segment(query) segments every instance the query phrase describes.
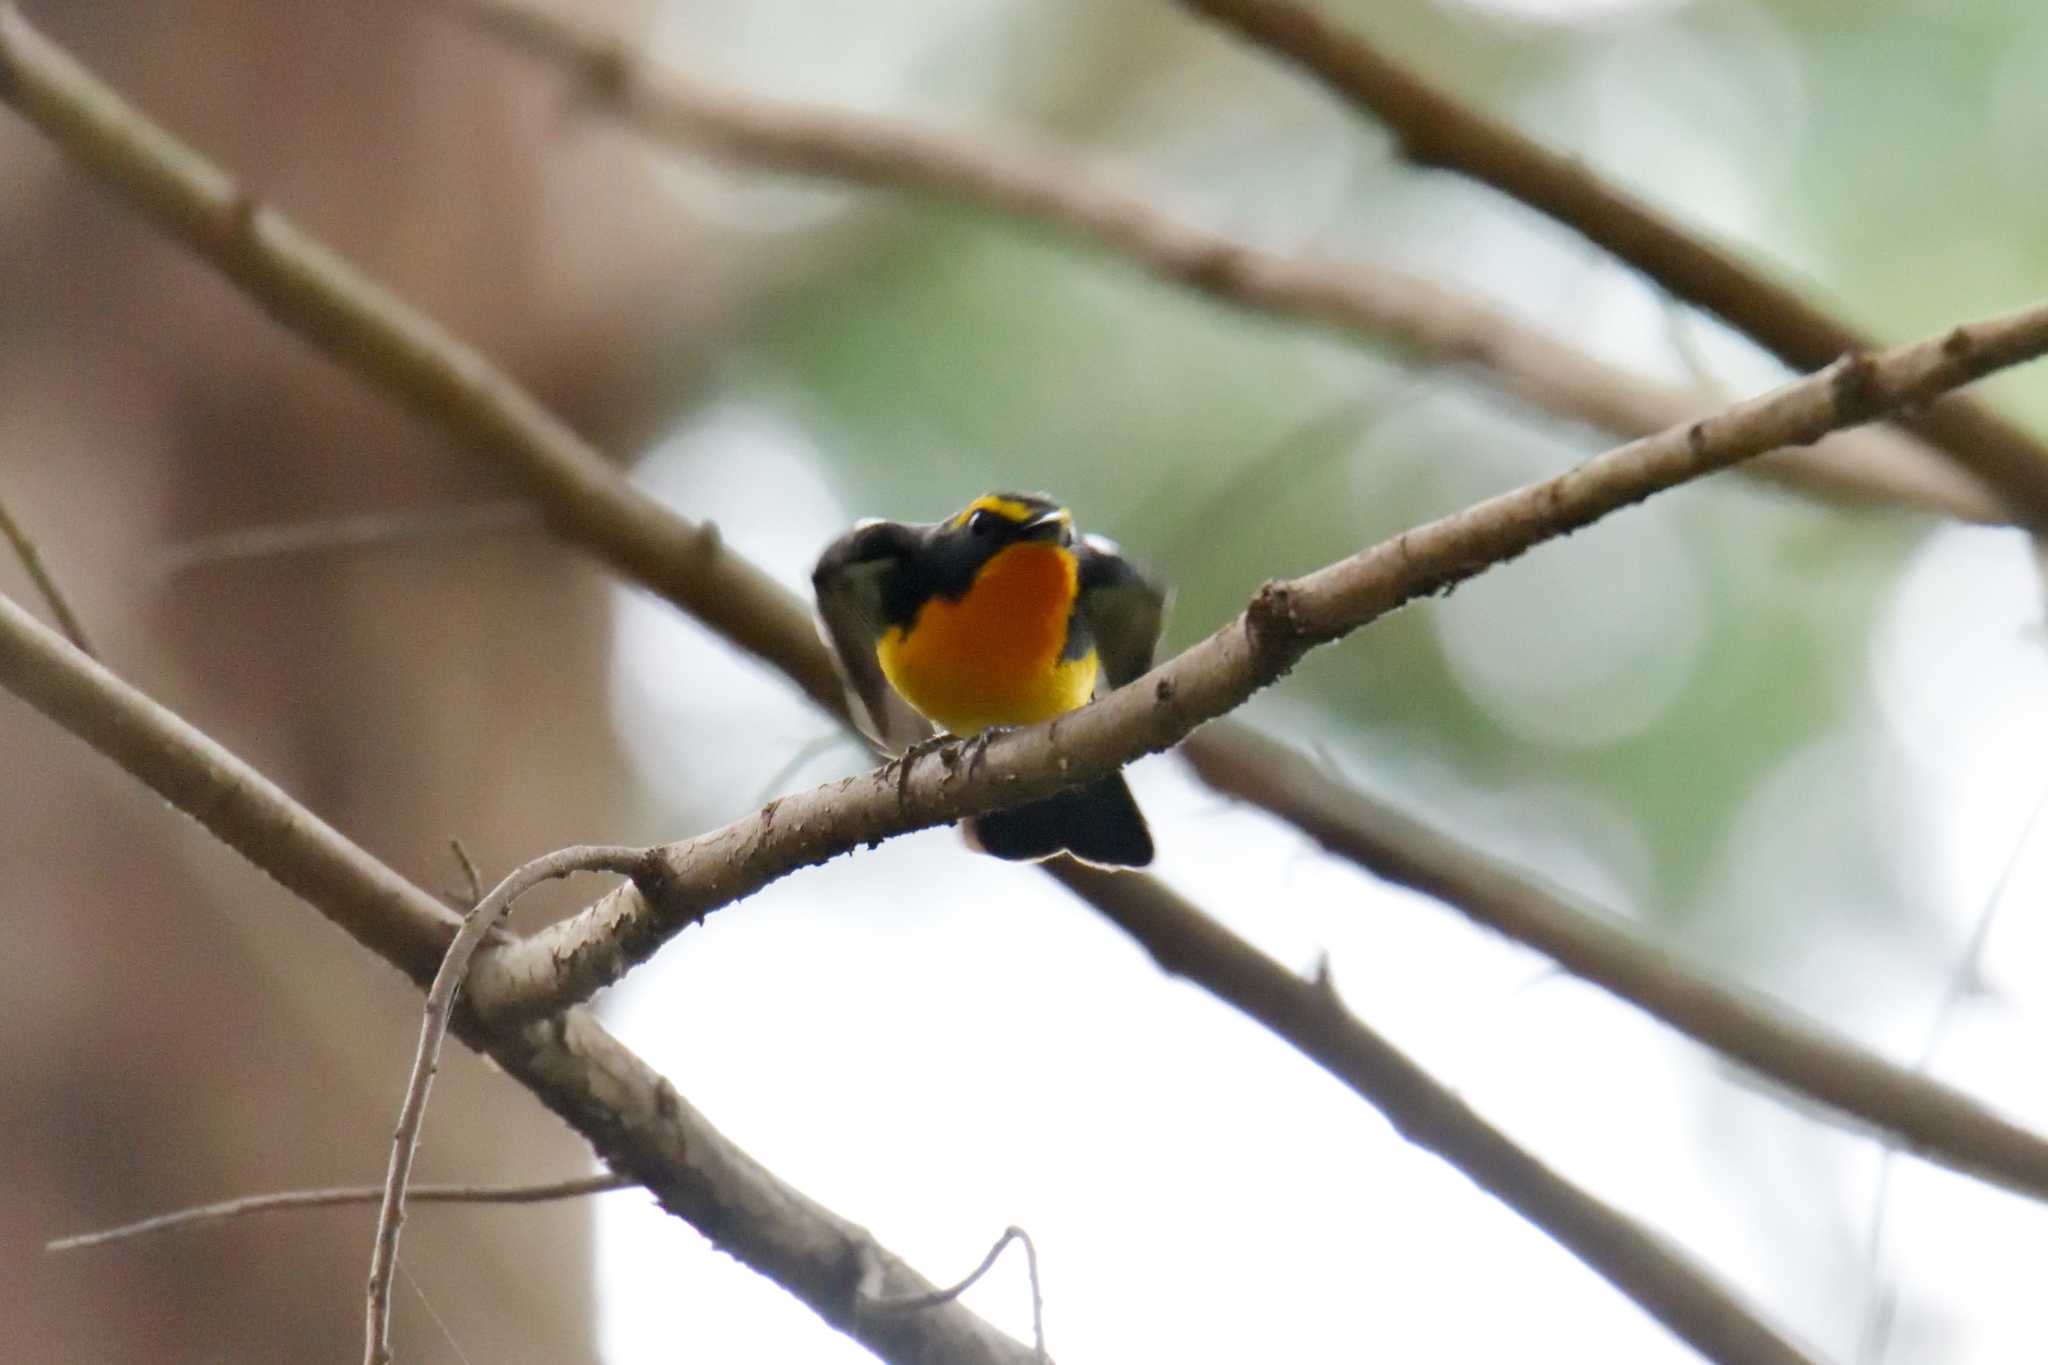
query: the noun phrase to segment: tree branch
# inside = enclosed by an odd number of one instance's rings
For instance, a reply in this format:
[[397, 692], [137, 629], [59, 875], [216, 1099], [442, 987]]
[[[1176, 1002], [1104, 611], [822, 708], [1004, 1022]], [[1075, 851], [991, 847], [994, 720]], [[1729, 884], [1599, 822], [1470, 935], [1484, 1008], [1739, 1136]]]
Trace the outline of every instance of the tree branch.
[[390, 1291], [396, 1265], [409, 1179], [428, 1100], [457, 995], [477, 949], [518, 897], [542, 882], [586, 871], [607, 871], [630, 876], [638, 873], [648, 858], [642, 849], [580, 846], [557, 851], [516, 869], [468, 911], [447, 950], [426, 993], [420, 1036], [393, 1138], [393, 1149], [381, 1198], [366, 1295], [365, 1365], [390, 1365]]
[[[900, 1297], [932, 1293], [934, 1287], [860, 1228], [805, 1197], [739, 1150], [658, 1075], [579, 1008], [524, 1027], [490, 1029], [460, 1008], [453, 1017], [456, 1036], [491, 1057], [587, 1139], [608, 1168], [647, 1186], [666, 1209], [689, 1222], [718, 1247], [774, 1281], [885, 1360], [909, 1365], [934, 1360], [1025, 1365], [1033, 1352], [954, 1302], [912, 1315], [872, 1312], [865, 1296]], [[100, 751], [425, 988], [444, 957], [458, 922], [438, 900], [375, 860], [223, 748], [74, 648], [14, 603], [0, 596], [0, 685]]]
[[[1340, 96], [1385, 123], [1410, 161], [1480, 180], [1559, 222], [1646, 274], [1673, 295], [1719, 316], [1799, 371], [1817, 368], [1846, 353], [1874, 349], [1874, 342], [1734, 255], [1659, 213], [1647, 203], [1601, 180], [1576, 158], [1557, 153], [1442, 91], [1319, 13], [1295, 0], [1178, 0], [1184, 7], [1295, 63]], [[2048, 447], [1977, 402], [1955, 399], [1903, 421], [1990, 487], [2032, 529], [2048, 528]]]
[[1236, 725], [1217, 725], [1192, 738], [1180, 751], [1205, 783], [1298, 827], [1325, 848], [1385, 880], [1440, 900], [1477, 923], [1555, 960], [1559, 965], [1766, 1078], [1868, 1126], [1920, 1156], [2035, 1198], [2048, 1198], [2048, 1140], [1998, 1116], [1959, 1091], [1883, 1059], [1768, 1000], [1723, 987], [1605, 917], [1587, 912], [1533, 878], [1321, 772], [1306, 756]]
[[2048, 304], [1978, 323], [1875, 356], [1851, 355], [1820, 373], [1691, 424], [1611, 450], [1557, 476], [1483, 501], [1293, 581], [1268, 583], [1238, 618], [1155, 671], [1078, 711], [976, 744], [971, 764], [952, 746], [774, 803], [719, 830], [663, 848], [658, 896], [623, 887], [576, 916], [493, 953], [479, 963], [470, 996], [475, 1007], [493, 1018], [532, 1018], [588, 997], [706, 914], [792, 871], [893, 835], [1051, 794], [1173, 745], [1284, 675], [1302, 655], [1422, 596], [1442, 592], [1494, 565], [1652, 495], [1780, 446], [1808, 442], [2048, 351]]
[[[118, 1226], [53, 1240], [45, 1244], [46, 1251], [63, 1252], [87, 1249], [269, 1212], [379, 1204], [384, 1196], [385, 1184], [291, 1191], [242, 1197], [170, 1212]], [[637, 1187], [641, 1182], [614, 1173], [539, 1184], [509, 1185], [412, 1185], [406, 1196], [409, 1203], [446, 1203], [515, 1205], [558, 1201]]]
[[66, 638], [83, 653], [97, 658], [97, 651], [90, 642], [79, 619], [48, 569], [34, 540], [12, 514], [4, 497], [0, 497], [0, 538], [7, 542], [32, 585], [41, 597]]
[[[999, 146], [878, 117], [770, 101], [711, 89], [632, 55], [621, 37], [550, 4], [516, 0], [438, 0], [446, 8], [509, 43], [571, 72], [586, 103], [656, 140], [788, 172], [934, 196], [1061, 232], [1125, 259], [1153, 276], [1240, 307], [1293, 317], [1393, 346], [1420, 363], [1475, 365], [1516, 397], [1542, 410], [1628, 438], [1690, 420], [1713, 405], [1701, 394], [1604, 363], [1478, 299], [1398, 270], [1364, 262], [1303, 259], [1265, 250], [1171, 216], [1122, 186], [1110, 170], [1052, 151]], [[1780, 452], [1754, 468], [1756, 476], [1814, 495], [1853, 502], [1896, 502], [1973, 521], [2004, 521], [2007, 512], [1978, 479], [1894, 432], [1872, 431], [1832, 440], [1818, 449]]]
[[412, 544], [440, 545], [458, 537], [494, 535], [501, 532], [542, 527], [539, 513], [531, 497], [474, 503], [423, 506], [349, 516], [247, 526], [182, 540], [165, 548], [157, 557], [152, 571], [159, 579], [170, 580], [201, 569], [288, 556], [369, 550]]
[[1382, 1112], [1404, 1139], [1436, 1154], [1552, 1237], [1709, 1359], [1727, 1362], [1804, 1362], [1811, 1358], [1764, 1323], [1706, 1270], [1616, 1208], [1577, 1188], [1495, 1129], [1454, 1094], [1345, 1010], [1328, 978], [1303, 979], [1266, 957], [1153, 879], [1138, 881], [1064, 860], [1048, 867], [1054, 877], [1086, 896], [1148, 952], [1165, 972], [1194, 980], [1287, 1041]]
[[620, 477], [606, 459], [479, 352], [362, 274], [137, 111], [24, 20], [14, 3], [0, 3], [0, 97], [157, 224], [202, 257], [301, 337], [509, 472], [559, 536], [592, 549], [615, 568], [676, 602], [733, 643], [774, 663], [827, 710], [843, 710], [840, 684], [821, 651], [796, 651], [790, 641], [812, 638], [811, 616], [759, 570], [721, 546], [714, 528], [684, 520]]

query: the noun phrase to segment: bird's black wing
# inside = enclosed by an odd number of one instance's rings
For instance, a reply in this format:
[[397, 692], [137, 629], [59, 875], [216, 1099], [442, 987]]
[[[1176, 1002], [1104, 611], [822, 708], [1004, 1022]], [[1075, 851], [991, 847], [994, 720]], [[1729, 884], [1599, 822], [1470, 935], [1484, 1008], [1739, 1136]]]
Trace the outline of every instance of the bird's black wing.
[[1170, 595], [1164, 585], [1122, 554], [1114, 542], [1096, 535], [1084, 535], [1075, 546], [1080, 569], [1078, 607], [1093, 635], [1107, 687], [1120, 687], [1151, 669]]
[[876, 645], [885, 628], [884, 595], [887, 578], [917, 549], [916, 529], [900, 523], [867, 520], [826, 547], [812, 574], [822, 635], [834, 657], [853, 703], [854, 720], [867, 736], [888, 752], [899, 752], [931, 732], [931, 726], [893, 691], [876, 660]]

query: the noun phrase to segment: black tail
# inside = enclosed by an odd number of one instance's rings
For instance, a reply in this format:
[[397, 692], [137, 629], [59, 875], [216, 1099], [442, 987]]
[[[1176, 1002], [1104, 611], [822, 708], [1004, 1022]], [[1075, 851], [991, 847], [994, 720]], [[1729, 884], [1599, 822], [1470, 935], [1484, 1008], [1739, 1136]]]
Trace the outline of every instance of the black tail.
[[1039, 860], [1064, 851], [1087, 862], [1110, 867], [1143, 867], [1153, 860], [1154, 848], [1147, 823], [1121, 773], [1115, 773], [1091, 785], [1030, 804], [981, 815], [963, 825], [969, 841], [983, 851], [1006, 860]]

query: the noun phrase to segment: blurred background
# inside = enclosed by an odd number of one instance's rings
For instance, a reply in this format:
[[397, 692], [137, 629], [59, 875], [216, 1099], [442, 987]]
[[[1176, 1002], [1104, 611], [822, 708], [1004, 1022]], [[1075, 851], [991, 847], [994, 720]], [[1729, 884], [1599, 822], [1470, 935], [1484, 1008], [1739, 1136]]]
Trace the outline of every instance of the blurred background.
[[[1189, 295], [1051, 234], [943, 204], [754, 172], [656, 149], [579, 108], [562, 76], [417, 3], [45, 0], [28, 17], [318, 236], [489, 351], [657, 492], [799, 587], [821, 545], [859, 515], [933, 519], [991, 487], [1045, 487], [1178, 586], [1169, 650], [1207, 634], [1256, 588], [1609, 445], [1494, 393], [1484, 379]], [[1821, 505], [1725, 477], [1654, 501], [1322, 651], [1245, 713], [1350, 777], [1579, 892], [1684, 954], [2041, 1125], [2047, 726], [2039, 578], [2020, 534]], [[10, 114], [0, 118], [0, 496], [40, 545], [108, 659], [422, 885], [458, 889], [457, 836], [491, 876], [556, 845], [679, 838], [864, 761], [782, 682], [529, 528], [456, 514], [507, 494], [491, 473], [330, 366], [116, 204]], [[1034, 871], [973, 860], [941, 829], [795, 876], [683, 937], [601, 1003], [613, 1025], [750, 1152], [942, 1281], [965, 1272], [1009, 1222], [1035, 1236], [1060, 1360], [1686, 1360], [1687, 1353], [1600, 1281], [1271, 1038], [1178, 983]], [[0, 1321], [24, 1361], [344, 1359], [357, 1350], [369, 1212], [301, 1213], [60, 1258], [46, 1239], [238, 1193], [377, 1178], [418, 1020], [411, 988], [81, 746], [11, 700], [0, 705], [0, 1152]], [[1202, 790], [1169, 755], [1133, 769], [1169, 881], [1295, 967], [1328, 956], [1344, 998], [1511, 1134], [1697, 1254], [1830, 1359], [1882, 1362], [2035, 1360], [2048, 1351], [2038, 1207], [1903, 1159], [1779, 1100], [1624, 1007]], [[1721, 0], [1323, 0], [1404, 60], [1790, 277], [1859, 326], [1897, 340], [2034, 299], [2047, 281], [2048, 16], [2031, 4]], [[1775, 365], [1558, 228], [1478, 187], [1400, 164], [1383, 136], [1297, 75], [1154, 0], [670, 0], [575, 4], [655, 58], [722, 86], [1090, 152], [1175, 214], [1274, 249], [1399, 264], [1644, 373], [1746, 392], [1779, 378]], [[842, 1361], [866, 1356], [636, 1193], [571, 1207], [419, 1213], [409, 1220], [396, 1330], [404, 1360]], [[588, 1150], [524, 1094], [465, 1054], [448, 1058], [429, 1118], [421, 1179], [545, 1180], [583, 1171]], [[430, 533], [378, 548], [193, 563], [193, 542], [234, 529], [422, 513]], [[968, 1296], [979, 1313], [1028, 1333], [1022, 1267], [1007, 1263]], [[2048, 385], [2035, 368], [1985, 386], [2007, 414], [2048, 432]], [[11, 559], [0, 590], [31, 601]]]

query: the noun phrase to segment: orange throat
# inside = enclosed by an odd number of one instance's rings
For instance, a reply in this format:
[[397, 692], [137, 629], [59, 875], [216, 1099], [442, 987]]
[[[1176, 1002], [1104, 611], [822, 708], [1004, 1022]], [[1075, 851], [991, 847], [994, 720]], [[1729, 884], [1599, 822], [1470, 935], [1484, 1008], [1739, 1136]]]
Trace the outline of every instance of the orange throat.
[[877, 659], [889, 683], [920, 713], [953, 734], [968, 736], [991, 726], [1033, 724], [1085, 704], [1092, 694], [1099, 662], [1092, 650], [1078, 659], [1062, 659], [1077, 588], [1077, 565], [1072, 552], [1052, 544], [1026, 542], [1003, 548], [984, 566], [965, 595], [956, 602], [935, 596], [923, 604], [909, 627], [889, 627], [877, 644]]

